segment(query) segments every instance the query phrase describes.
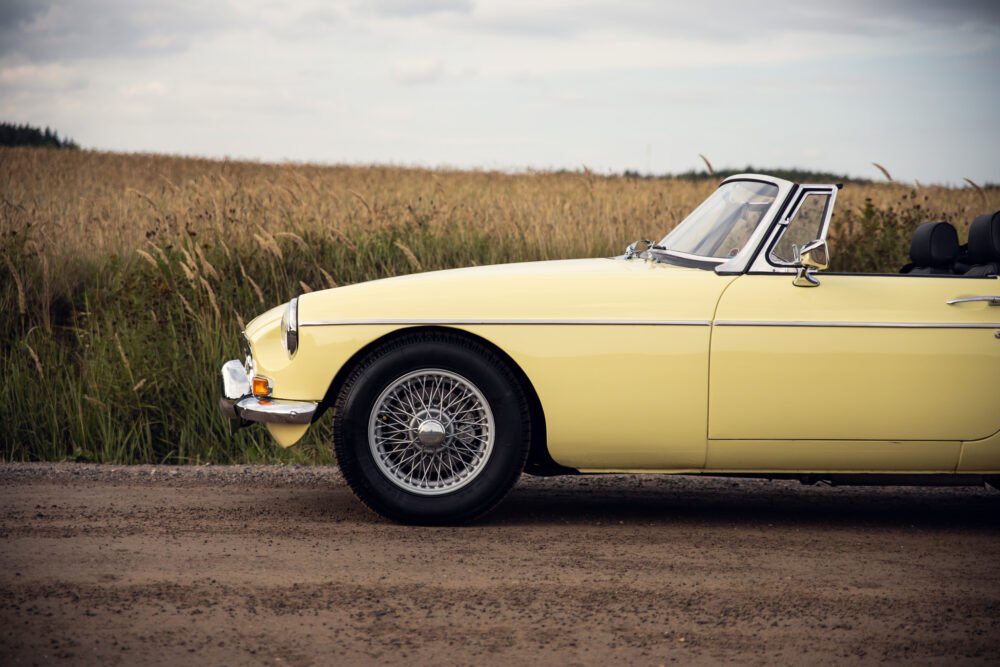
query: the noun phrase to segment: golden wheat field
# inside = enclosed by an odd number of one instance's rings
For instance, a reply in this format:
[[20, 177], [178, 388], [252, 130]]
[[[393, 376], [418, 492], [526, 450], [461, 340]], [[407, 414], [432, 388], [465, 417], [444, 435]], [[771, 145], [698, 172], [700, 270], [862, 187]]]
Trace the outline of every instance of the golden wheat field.
[[[148, 155], [0, 148], [0, 327], [4, 381], [0, 394], [0, 457], [7, 460], [74, 459], [125, 462], [218, 462], [325, 459], [331, 456], [318, 428], [298, 451], [280, 452], [256, 429], [229, 437], [216, 410], [216, 371], [221, 361], [234, 356], [242, 322], [298, 293], [408, 272], [501, 262], [619, 254], [632, 239], [662, 237], [717, 186], [716, 180], [644, 179], [579, 172], [513, 174], [368, 166], [279, 165]], [[895, 270], [907, 260], [907, 241], [916, 225], [927, 219], [949, 219], [964, 235], [973, 216], [1000, 207], [999, 190], [848, 183], [839, 195], [830, 235], [834, 269], [862, 271]]]

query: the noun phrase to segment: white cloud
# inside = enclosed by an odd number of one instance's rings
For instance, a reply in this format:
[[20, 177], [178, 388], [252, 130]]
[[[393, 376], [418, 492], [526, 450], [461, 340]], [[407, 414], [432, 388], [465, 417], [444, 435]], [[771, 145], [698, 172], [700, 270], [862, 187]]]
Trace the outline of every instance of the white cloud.
[[894, 172], [910, 169], [923, 181], [968, 175], [977, 180], [1000, 180], [994, 157], [1000, 150], [993, 109], [1000, 108], [995, 62], [1000, 61], [1000, 5], [968, 1], [901, 0], [780, 3], [703, 0], [693, 4], [645, 0], [231, 0], [8, 0], [0, 15], [0, 117], [54, 126], [90, 147], [284, 159], [556, 168], [586, 164], [598, 170], [646, 167], [661, 172], [698, 167], [697, 152], [707, 152], [718, 165], [810, 166], [862, 173], [870, 161], [893, 162]]
[[393, 67], [393, 78], [396, 82], [406, 84], [422, 84], [431, 83], [440, 79], [444, 73], [444, 67], [440, 60], [432, 59], [418, 59], [414, 60], [396, 62]]
[[72, 68], [59, 64], [48, 63], [39, 65], [30, 64], [14, 65], [0, 68], [0, 86], [11, 89], [56, 91], [77, 88], [83, 84], [83, 77]]
[[150, 0], [137, 3], [130, 0], [21, 0], [14, 3], [14, 10], [0, 12], [0, 56], [25, 58], [35, 61], [54, 61], [73, 58], [153, 57], [188, 49], [196, 39], [245, 26], [241, 12], [227, 1], [201, 2], [194, 0]]
[[156, 81], [149, 81], [131, 85], [126, 87], [122, 90], [122, 95], [127, 98], [146, 97], [164, 97], [167, 93], [167, 88], [162, 82]]
[[473, 3], [469, 0], [361, 0], [352, 6], [359, 13], [364, 14], [368, 13], [380, 16], [415, 18], [441, 14], [469, 14], [473, 9]]

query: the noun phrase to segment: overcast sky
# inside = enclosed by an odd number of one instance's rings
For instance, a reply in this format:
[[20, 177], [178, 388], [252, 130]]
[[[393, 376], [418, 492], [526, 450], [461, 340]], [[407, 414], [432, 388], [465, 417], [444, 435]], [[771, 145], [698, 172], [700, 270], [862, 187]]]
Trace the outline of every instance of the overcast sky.
[[701, 167], [699, 152], [718, 166], [804, 167], [878, 178], [871, 161], [883, 163], [897, 179], [927, 182], [1000, 181], [1000, 3], [934, 0], [843, 0], [809, 3], [637, 0], [558, 1], [414, 0], [305, 1], [69, 0], [0, 0], [0, 120], [51, 126], [88, 148], [331, 163], [371, 163], [513, 169], [589, 168], [598, 171], [676, 172]]

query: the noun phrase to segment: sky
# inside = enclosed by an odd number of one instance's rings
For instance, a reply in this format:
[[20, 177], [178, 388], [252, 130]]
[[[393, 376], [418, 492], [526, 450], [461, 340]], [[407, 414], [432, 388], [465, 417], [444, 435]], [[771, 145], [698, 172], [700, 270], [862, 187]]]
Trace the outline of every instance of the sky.
[[872, 162], [883, 164], [898, 181], [1000, 183], [1000, 2], [924, 0], [756, 2], [637, 0], [320, 0], [214, 2], [206, 0], [0, 0], [0, 120], [54, 128], [87, 148], [297, 162], [380, 164], [513, 170], [590, 169], [598, 173], [671, 173], [702, 168], [701, 153], [717, 167], [798, 167], [879, 179]]

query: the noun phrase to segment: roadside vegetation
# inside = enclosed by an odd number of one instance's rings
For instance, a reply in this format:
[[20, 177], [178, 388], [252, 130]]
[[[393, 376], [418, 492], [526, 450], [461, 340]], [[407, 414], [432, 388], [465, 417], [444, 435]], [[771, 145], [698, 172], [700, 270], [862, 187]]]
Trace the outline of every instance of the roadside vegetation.
[[[303, 443], [287, 452], [272, 444], [263, 429], [246, 429], [231, 438], [217, 408], [217, 372], [222, 361], [237, 357], [240, 327], [257, 314], [302, 292], [417, 271], [505, 262], [620, 254], [632, 239], [661, 237], [717, 186], [718, 178], [661, 179], [599, 176], [589, 172], [508, 174], [395, 168], [279, 165], [142, 155], [0, 147], [0, 459], [196, 463], [328, 461], [331, 456], [325, 428], [314, 429]], [[847, 185], [840, 194], [831, 232], [832, 269], [894, 272], [907, 261], [909, 236], [921, 221], [947, 218], [965, 234], [973, 216], [1000, 207], [998, 189], [925, 187], [886, 183]]]

